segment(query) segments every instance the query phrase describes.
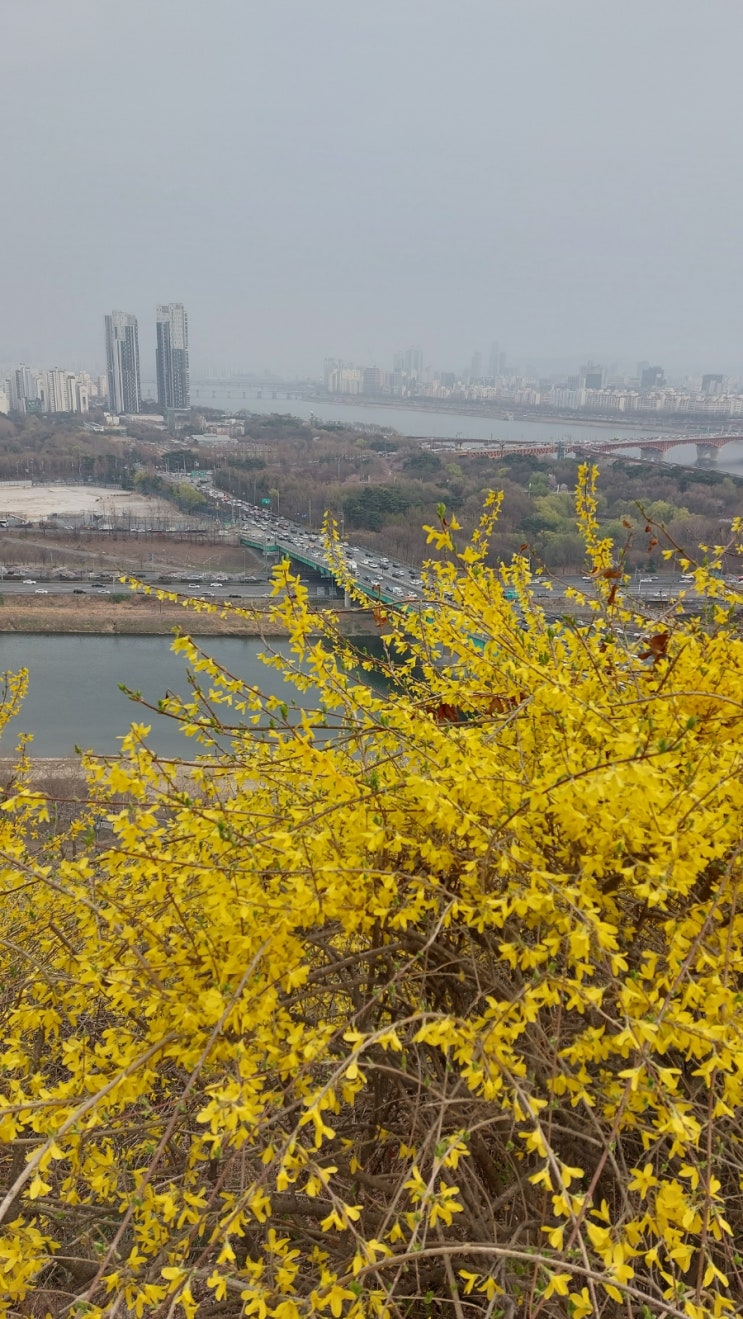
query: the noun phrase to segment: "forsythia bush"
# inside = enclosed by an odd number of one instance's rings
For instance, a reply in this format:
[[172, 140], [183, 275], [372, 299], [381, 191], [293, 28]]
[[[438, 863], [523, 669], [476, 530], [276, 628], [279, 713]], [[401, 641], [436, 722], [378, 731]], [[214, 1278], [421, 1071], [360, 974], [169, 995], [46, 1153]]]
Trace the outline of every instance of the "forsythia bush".
[[[274, 616], [289, 629], [291, 656], [266, 655], [297, 687], [295, 707], [245, 686], [183, 637], [174, 644], [194, 675], [192, 700], [163, 702], [199, 754], [175, 764], [156, 759], [135, 725], [119, 761], [89, 761], [90, 804], [66, 833], [48, 824], [49, 804], [29, 787], [24, 757], [1, 814], [0, 1315], [344, 1317], [650, 1316], [701, 1319], [743, 1311], [743, 644], [735, 631], [736, 598], [701, 566], [696, 579], [714, 599], [697, 621], [674, 608], [651, 632], [624, 594], [620, 557], [597, 535], [592, 473], [582, 472], [577, 504], [594, 578], [574, 619], [550, 624], [533, 595], [525, 559], [492, 572], [485, 559], [498, 499], [491, 499], [472, 543], [460, 549], [442, 514], [424, 605], [380, 619], [388, 650], [381, 662], [363, 659], [315, 614], [287, 563], [277, 570]], [[332, 529], [328, 535], [340, 578], [351, 588]], [[20, 677], [7, 695], [6, 715], [23, 695]]]

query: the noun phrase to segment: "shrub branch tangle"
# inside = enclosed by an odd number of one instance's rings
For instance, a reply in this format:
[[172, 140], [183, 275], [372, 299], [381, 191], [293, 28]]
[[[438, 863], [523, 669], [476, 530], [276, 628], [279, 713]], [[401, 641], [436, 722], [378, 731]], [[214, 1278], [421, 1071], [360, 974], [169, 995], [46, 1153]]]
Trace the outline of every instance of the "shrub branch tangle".
[[[520, 559], [494, 573], [484, 563], [498, 502], [491, 498], [472, 542], [460, 550], [442, 513], [423, 607], [386, 618], [388, 692], [365, 682], [357, 656], [327, 621], [325, 638], [288, 563], [277, 569], [275, 616], [290, 628], [292, 657], [266, 656], [296, 684], [296, 707], [246, 687], [182, 637], [174, 643], [194, 674], [192, 700], [163, 702], [202, 752], [229, 743], [209, 760], [157, 761], [136, 724], [117, 763], [89, 762], [90, 812], [61, 837], [48, 834], [47, 803], [29, 788], [23, 759], [2, 815], [2, 959], [0, 1312], [7, 1315], [392, 1316], [687, 1316], [738, 1314], [743, 1306], [742, 939], [741, 879], [743, 648], [735, 630], [736, 599], [703, 567], [695, 573], [714, 598], [704, 626], [675, 615], [648, 639], [624, 598], [610, 543], [597, 539], [592, 473], [581, 472], [577, 511], [593, 572], [590, 623], [549, 625], [529, 594], [529, 566]], [[108, 810], [114, 839], [101, 848], [92, 825]], [[343, 579], [342, 551], [330, 528], [329, 543]], [[8, 709], [23, 695], [17, 678]]]

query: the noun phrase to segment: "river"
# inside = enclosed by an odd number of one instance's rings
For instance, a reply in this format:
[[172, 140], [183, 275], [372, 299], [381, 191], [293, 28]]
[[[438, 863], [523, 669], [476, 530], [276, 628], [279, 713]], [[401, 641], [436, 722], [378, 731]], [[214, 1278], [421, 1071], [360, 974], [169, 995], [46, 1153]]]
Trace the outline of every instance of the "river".
[[[621, 419], [602, 422], [534, 421], [522, 417], [506, 420], [444, 410], [440, 411], [358, 401], [332, 402], [291, 397], [277, 389], [277, 397], [272, 397], [273, 390], [264, 389], [260, 398], [257, 386], [230, 385], [196, 382], [191, 385], [191, 406], [266, 414], [277, 413], [296, 416], [307, 420], [313, 415], [320, 421], [386, 427], [408, 436], [443, 439], [466, 438], [486, 441], [539, 444], [557, 442], [604, 440], [625, 435], [639, 438], [658, 434], [657, 428], [644, 429], [623, 425]], [[720, 451], [716, 465], [721, 470], [743, 477], [743, 442], [733, 442]], [[682, 465], [695, 465], [695, 449], [680, 446], [665, 455], [665, 461]]]
[[[0, 739], [0, 756], [12, 756], [20, 732], [32, 733], [31, 755], [42, 757], [74, 756], [76, 746], [107, 754], [116, 753], [131, 721], [152, 724], [150, 743], [162, 756], [194, 755], [199, 745], [181, 734], [174, 720], [152, 713], [131, 702], [117, 687], [122, 682], [154, 703], [168, 691], [189, 694], [184, 658], [172, 654], [170, 637], [76, 635], [0, 634], [0, 671], [29, 669], [29, 689], [21, 713], [8, 724]], [[233, 673], [268, 692], [310, 707], [316, 702], [311, 693], [298, 693], [284, 684], [279, 674], [262, 664], [257, 655], [269, 644], [253, 638], [204, 638], [204, 649]], [[271, 642], [276, 650], [287, 653], [287, 642]], [[230, 717], [229, 707], [223, 707], [226, 720]]]
[[[296, 416], [306, 420], [313, 416], [320, 421], [377, 426], [415, 437], [447, 439], [463, 438], [526, 443], [545, 443], [562, 439], [606, 439], [618, 433], [616, 423], [589, 423], [580, 425], [560, 422], [541, 422], [520, 418], [509, 420], [479, 416], [452, 411], [410, 407], [362, 400], [330, 402], [296, 397], [264, 389], [260, 398], [256, 387], [197, 382], [191, 385], [191, 405], [265, 414], [278, 413]], [[632, 428], [632, 433], [640, 436], [656, 433]]]

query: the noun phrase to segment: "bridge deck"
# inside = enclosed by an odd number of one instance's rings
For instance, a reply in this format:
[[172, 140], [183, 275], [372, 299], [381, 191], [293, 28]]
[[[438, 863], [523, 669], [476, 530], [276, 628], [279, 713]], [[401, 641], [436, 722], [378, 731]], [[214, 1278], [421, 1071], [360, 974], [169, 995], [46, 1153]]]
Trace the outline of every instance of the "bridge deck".
[[[271, 543], [241, 533], [240, 544], [259, 551], [265, 555], [275, 553], [284, 555], [291, 560], [311, 569], [326, 578], [333, 578], [333, 573], [324, 559], [301, 553], [278, 541]], [[381, 590], [374, 590], [366, 583], [354, 578], [354, 586], [372, 601], [389, 605], [400, 604], [401, 600]]]
[[538, 445], [510, 445], [505, 443], [485, 448], [465, 448], [453, 450], [461, 457], [474, 457], [503, 458], [511, 456], [557, 457], [572, 454], [596, 454], [616, 452], [632, 448], [643, 451], [664, 453], [673, 448], [694, 445], [701, 450], [719, 450], [730, 443], [743, 441], [743, 433], [713, 436], [705, 435], [660, 436], [649, 438], [637, 436], [601, 441], [559, 441]]

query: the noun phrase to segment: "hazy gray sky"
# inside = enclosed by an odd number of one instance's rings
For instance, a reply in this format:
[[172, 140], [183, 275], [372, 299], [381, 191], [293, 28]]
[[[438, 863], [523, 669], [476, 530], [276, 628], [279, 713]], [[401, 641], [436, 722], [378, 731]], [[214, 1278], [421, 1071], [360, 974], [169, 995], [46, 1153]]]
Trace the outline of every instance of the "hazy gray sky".
[[737, 0], [197, 0], [0, 0], [0, 361], [94, 365], [103, 361], [102, 314], [116, 306], [139, 315], [144, 374], [150, 376], [155, 303], [181, 299], [189, 308], [192, 364], [316, 372], [327, 354], [386, 366], [395, 347], [420, 343], [428, 363], [457, 368], [496, 338], [512, 357], [639, 359], [728, 370], [743, 370], [743, 79], [743, 5]]

